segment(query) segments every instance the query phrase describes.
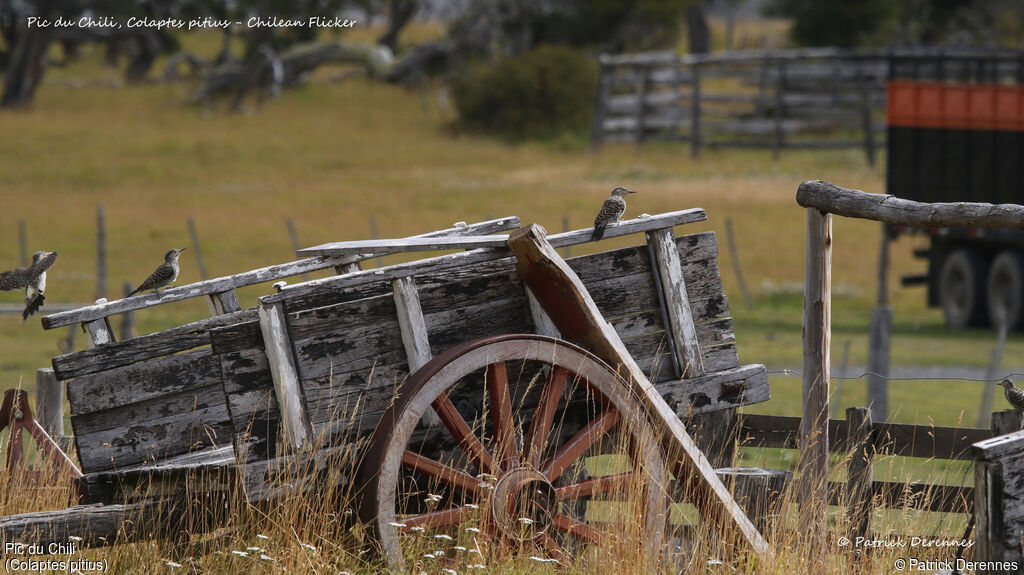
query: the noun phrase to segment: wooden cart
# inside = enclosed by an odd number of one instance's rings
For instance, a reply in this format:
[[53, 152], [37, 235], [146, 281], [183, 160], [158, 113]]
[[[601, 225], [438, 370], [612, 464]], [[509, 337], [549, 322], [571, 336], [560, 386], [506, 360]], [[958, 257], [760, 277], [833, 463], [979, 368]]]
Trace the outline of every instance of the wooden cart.
[[[153, 513], [202, 476], [207, 492], [241, 489], [252, 504], [271, 499], [288, 490], [315, 486], [331, 453], [354, 450], [353, 469], [331, 474], [335, 481], [362, 480], [362, 512], [392, 567], [404, 566], [403, 543], [428, 529], [440, 532], [476, 517], [497, 540], [532, 544], [555, 559], [601, 539], [612, 522], [594, 510], [615, 492], [626, 488], [636, 495], [612, 507], [642, 528], [647, 544], [660, 547], [671, 497], [684, 493], [708, 518], [735, 529], [759, 553], [767, 553], [765, 542], [736, 505], [682, 423], [770, 398], [765, 367], [739, 364], [728, 305], [716, 262], [717, 248], [713, 232], [674, 237], [672, 227], [705, 220], [704, 210], [691, 209], [625, 221], [607, 231], [605, 238], [646, 232], [647, 243], [563, 260], [554, 250], [589, 242], [590, 228], [548, 236], [537, 226], [520, 228], [518, 218], [503, 218], [399, 240], [328, 244], [300, 251], [303, 260], [43, 317], [47, 330], [80, 323], [92, 338], [93, 348], [53, 358], [54, 372], [67, 386], [78, 458], [82, 469], [82, 507], [0, 519], [0, 536], [7, 540], [61, 541], [72, 533], [93, 544], [151, 534], [140, 527], [134, 535], [120, 520], [126, 512]], [[115, 342], [109, 316], [196, 297], [208, 297], [213, 317], [127, 340]], [[240, 309], [235, 289], [329, 268], [338, 275], [290, 285], [277, 284], [254, 308]], [[358, 261], [388, 253], [443, 249], [463, 251], [362, 271]], [[309, 482], [284, 486], [274, 479], [285, 469], [303, 469]]]

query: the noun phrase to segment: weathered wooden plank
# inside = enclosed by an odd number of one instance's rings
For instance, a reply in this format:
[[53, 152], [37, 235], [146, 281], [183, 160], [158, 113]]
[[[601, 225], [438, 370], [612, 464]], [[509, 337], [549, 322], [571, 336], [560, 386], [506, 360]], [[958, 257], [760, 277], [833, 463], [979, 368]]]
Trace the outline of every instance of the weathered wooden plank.
[[648, 231], [647, 238], [652, 248], [655, 260], [655, 271], [658, 275], [669, 321], [668, 330], [679, 364], [682, 378], [687, 379], [701, 376], [705, 373], [700, 354], [700, 347], [687, 293], [687, 286], [682, 276], [682, 268], [679, 255], [671, 229]]
[[[913, 457], [963, 460], [972, 458], [971, 451], [972, 444], [991, 438], [991, 431], [982, 429], [920, 426], [905, 424], [873, 423], [871, 434], [875, 451], [879, 454]], [[751, 445], [795, 449], [798, 441], [800, 417], [747, 414], [742, 417], [742, 437]], [[829, 435], [840, 439], [849, 436], [846, 420], [829, 420]], [[841, 453], [848, 450], [848, 445], [843, 441], [835, 441], [830, 446], [830, 451]]]
[[223, 379], [223, 389], [233, 429], [232, 441], [236, 457], [239, 463], [275, 457], [280, 417], [267, 357], [261, 348], [224, 354], [220, 356]]
[[210, 302], [212, 315], [222, 315], [231, 313], [241, 311], [241, 307], [236, 294], [237, 293], [233, 290], [216, 293], [208, 295]]
[[768, 545], [725, 488], [706, 459], [696, 447], [675, 412], [663, 399], [630, 356], [614, 331], [605, 321], [579, 279], [546, 240], [542, 230], [534, 225], [512, 233], [509, 239], [509, 246], [518, 259], [517, 269], [564, 336], [570, 340], [579, 342], [613, 365], [623, 367], [637, 396], [654, 415], [666, 442], [679, 451], [681, 458], [675, 471], [677, 476], [693, 477], [693, 491], [700, 494], [693, 501], [707, 518], [715, 518], [738, 530], [745, 541], [759, 555], [768, 556]]
[[[319, 279], [284, 287], [279, 293], [263, 296], [260, 301], [267, 303], [287, 300], [314, 292], [325, 287], [339, 289], [376, 281], [393, 280], [402, 277], [423, 275], [507, 257], [507, 250], [495, 248], [479, 248], [458, 253], [435, 257], [377, 269], [361, 271], [343, 276]], [[608, 238], [648, 231], [671, 226], [704, 221], [707, 217], [702, 209], [694, 208], [624, 221], [607, 229], [604, 237]], [[549, 242], [557, 248], [589, 242], [592, 230], [584, 229], [552, 235]]]
[[[149, 294], [107, 302], [99, 303], [67, 312], [49, 315], [42, 318], [44, 329], [50, 329], [71, 324], [90, 321], [123, 312], [147, 308], [152, 306], [224, 292], [247, 286], [263, 283], [355, 262], [352, 258], [334, 258], [314, 257], [302, 260], [266, 267], [233, 275], [165, 289], [158, 294]], [[511, 217], [462, 226], [431, 233], [435, 234], [456, 233], [485, 233], [518, 227], [518, 218]]]
[[533, 322], [534, 328], [534, 333], [556, 338], [560, 338], [560, 333], [546, 312], [527, 287], [525, 290], [530, 316]]
[[268, 362], [273, 379], [276, 396], [281, 416], [281, 424], [285, 440], [291, 448], [300, 449], [311, 441], [312, 431], [305, 408], [300, 381], [292, 351], [292, 342], [282, 303], [261, 304], [258, 309], [261, 330], [265, 344]]
[[52, 369], [46, 368], [36, 370], [36, 397], [34, 418], [41, 427], [56, 441], [61, 441], [64, 435], [64, 410], [65, 384], [56, 378]]
[[1013, 204], [995, 204], [958, 202], [952, 203], [923, 203], [897, 198], [891, 195], [871, 194], [856, 190], [842, 188], [823, 180], [810, 180], [802, 183], [798, 188], [797, 201], [801, 206], [848, 217], [867, 219], [920, 228], [957, 227], [1009, 228], [1024, 229], [1024, 206]]
[[124, 341], [109, 343], [101, 349], [90, 349], [54, 357], [52, 361], [54, 371], [58, 378], [64, 380], [123, 366], [133, 363], [176, 353], [209, 344], [210, 340], [209, 331], [218, 327], [230, 325], [239, 322], [256, 320], [256, 310], [245, 311], [206, 319]]
[[846, 419], [848, 428], [847, 443], [853, 450], [848, 464], [846, 494], [848, 506], [849, 533], [851, 540], [868, 537], [870, 524], [872, 499], [872, 457], [874, 452], [871, 413], [869, 409], [860, 407], [851, 407], [846, 410]]
[[82, 416], [72, 415], [71, 420], [83, 472], [90, 473], [171, 457], [213, 445], [224, 445], [231, 442], [232, 428], [220, 382], [208, 386], [173, 395], [159, 397], [145, 403], [119, 407]]
[[130, 504], [92, 505], [79, 505], [60, 510], [28, 513], [0, 517], [0, 539], [7, 542], [40, 545], [45, 548], [52, 544], [68, 544], [71, 536], [80, 537], [82, 546], [111, 544], [116, 541], [127, 542], [142, 536], [150, 536], [156, 523], [154, 519], [163, 502], [155, 499]]
[[[83, 329], [88, 335], [92, 346], [96, 347], [114, 342], [115, 338], [107, 317], [84, 322], [82, 325]], [[45, 317], [42, 319], [45, 321]]]
[[405, 349], [410, 373], [414, 371], [429, 361], [432, 356], [425, 322], [414, 278], [400, 278], [394, 282], [394, 296], [397, 315], [402, 342]]
[[111, 408], [139, 404], [163, 396], [205, 386], [220, 380], [220, 362], [206, 350], [197, 350], [186, 353], [168, 356], [79, 377], [68, 382], [68, 396], [74, 415], [84, 415]]
[[388, 252], [393, 253], [485, 248], [504, 248], [507, 243], [507, 236], [470, 236], [426, 238], [409, 238], [358, 240], [339, 242], [332, 242], [298, 250], [297, 254], [301, 256], [342, 256], [368, 253], [372, 254]]
[[670, 380], [654, 386], [680, 418], [758, 403], [771, 399], [766, 367], [755, 364], [707, 374], [699, 377], [683, 380]]

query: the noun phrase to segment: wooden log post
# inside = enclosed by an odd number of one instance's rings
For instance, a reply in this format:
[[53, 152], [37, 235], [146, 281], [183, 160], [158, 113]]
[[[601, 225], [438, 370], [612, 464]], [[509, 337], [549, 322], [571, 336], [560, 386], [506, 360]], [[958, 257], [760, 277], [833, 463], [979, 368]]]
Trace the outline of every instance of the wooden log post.
[[688, 478], [691, 501], [706, 519], [735, 532], [761, 557], [766, 558], [770, 555], [769, 547], [761, 535], [732, 497], [704, 455], [697, 447], [674, 411], [660, 395], [628, 352], [612, 326], [606, 322], [579, 278], [557, 253], [540, 226], [532, 225], [510, 233], [509, 246], [517, 259], [517, 271], [546, 310], [564, 338], [585, 348], [620, 370], [632, 390], [650, 413], [653, 422], [662, 434], [667, 449], [679, 458], [673, 460], [675, 477]]
[[305, 405], [287, 326], [287, 319], [282, 301], [266, 304], [261, 302], [258, 312], [267, 357], [273, 381], [281, 418], [281, 425], [287, 445], [294, 450], [303, 449], [312, 442], [312, 428]]
[[1021, 412], [1014, 410], [1006, 410], [999, 412], [995, 412], [991, 414], [991, 429], [993, 436], [1003, 435], [1015, 432], [1024, 429], [1024, 416]]
[[65, 390], [63, 382], [57, 380], [52, 368], [41, 368], [36, 371], [36, 388], [35, 417], [37, 421], [50, 436], [59, 443], [64, 434], [64, 408]]
[[871, 410], [861, 407], [851, 407], [846, 410], [847, 434], [848, 445], [852, 451], [849, 459], [847, 477], [847, 512], [849, 524], [849, 539], [856, 542], [858, 537], [867, 538], [869, 533], [872, 496], [872, 460], [874, 449]]
[[998, 567], [990, 570], [999, 573], [1019, 573], [1024, 567], [1024, 554], [1021, 549], [1024, 538], [1024, 438], [1024, 431], [1016, 431], [1009, 434], [997, 436], [974, 444], [971, 450], [975, 460], [975, 498], [976, 544], [974, 560], [998, 563]]
[[769, 533], [773, 528], [777, 528], [777, 521], [779, 517], [779, 503], [792, 478], [792, 473], [786, 470], [744, 467], [740, 468], [722, 468], [715, 470], [719, 477], [733, 494], [734, 498], [761, 533]]
[[829, 437], [828, 433], [831, 327], [831, 292], [832, 216], [815, 209], [807, 209], [807, 235], [803, 321], [803, 407], [800, 435], [800, 477], [798, 494], [802, 524], [807, 530], [812, 548], [812, 560], [824, 566], [825, 554]]

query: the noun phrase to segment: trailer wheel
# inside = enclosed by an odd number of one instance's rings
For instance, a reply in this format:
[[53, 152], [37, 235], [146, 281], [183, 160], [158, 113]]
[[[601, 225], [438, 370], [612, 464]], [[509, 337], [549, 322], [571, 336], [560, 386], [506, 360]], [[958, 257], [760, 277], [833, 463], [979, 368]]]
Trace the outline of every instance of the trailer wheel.
[[[435, 357], [407, 379], [375, 429], [360, 475], [365, 490], [361, 510], [362, 519], [370, 525], [389, 567], [396, 572], [435, 572], [444, 567], [457, 570], [462, 562], [491, 565], [509, 552], [558, 561], [584, 557], [596, 568], [617, 552], [650, 560], [664, 550], [669, 499], [667, 466], [655, 432], [641, 404], [614, 370], [592, 354], [564, 341], [536, 335], [509, 335], [485, 338], [461, 344]], [[435, 411], [442, 425], [429, 424], [429, 407]]]
[[988, 274], [988, 302], [989, 318], [992, 325], [997, 327], [1005, 320], [1008, 330], [1014, 330], [1021, 327], [1024, 313], [1024, 258], [1016, 252], [1007, 250], [1000, 253], [993, 261]]
[[939, 285], [940, 290], [939, 297], [944, 311], [946, 326], [957, 329], [982, 324], [986, 321], [985, 283], [986, 277], [985, 263], [981, 256], [973, 250], [962, 248], [949, 253], [941, 269]]

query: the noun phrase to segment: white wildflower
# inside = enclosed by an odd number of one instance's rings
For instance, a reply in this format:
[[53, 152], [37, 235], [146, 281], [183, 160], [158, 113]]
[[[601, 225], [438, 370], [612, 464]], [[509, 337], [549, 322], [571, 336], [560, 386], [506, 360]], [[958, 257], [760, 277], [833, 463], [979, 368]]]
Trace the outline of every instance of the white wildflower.
[[238, 550], [234, 550], [233, 549], [232, 554], [242, 557], [247, 557], [249, 556], [247, 552]]
[[172, 561], [166, 561], [165, 564], [166, 565], [173, 568], [181, 568], [182, 564]]
[[452, 540], [452, 537], [446, 534], [438, 534], [434, 536], [435, 539], [448, 540]]

